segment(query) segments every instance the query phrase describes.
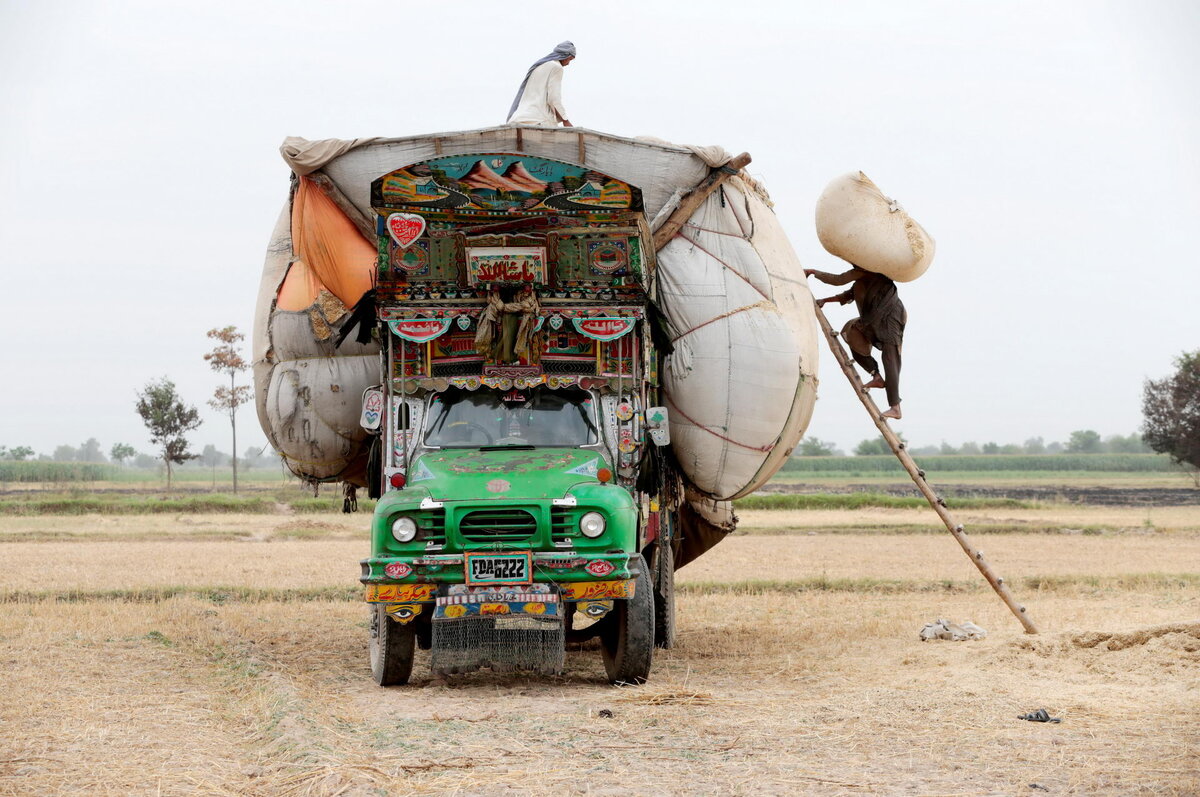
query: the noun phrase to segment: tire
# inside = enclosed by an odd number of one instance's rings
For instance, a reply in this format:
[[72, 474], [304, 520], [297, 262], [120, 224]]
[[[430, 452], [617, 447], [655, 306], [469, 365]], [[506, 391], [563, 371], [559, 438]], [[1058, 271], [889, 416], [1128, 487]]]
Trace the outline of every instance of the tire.
[[369, 656], [373, 679], [381, 686], [401, 685], [407, 683], [411, 674], [415, 652], [416, 630], [413, 622], [403, 626], [388, 616], [383, 604], [373, 604], [370, 627]]
[[418, 649], [427, 651], [432, 649], [432, 616], [431, 618], [432, 607], [428, 607], [428, 611], [423, 611], [413, 622], [415, 628], [414, 630]]
[[600, 636], [602, 656], [609, 682], [615, 685], [643, 684], [647, 681], [652, 663], [655, 635], [655, 615], [653, 591], [647, 565], [643, 557], [639, 554], [636, 559], [639, 573], [636, 579], [634, 598], [616, 601], [610, 616], [612, 618]]
[[664, 649], [674, 648], [676, 636], [675, 601], [674, 584], [674, 555], [673, 548], [669, 542], [662, 545], [656, 545], [656, 560], [654, 594], [655, 624], [654, 642], [656, 647]]

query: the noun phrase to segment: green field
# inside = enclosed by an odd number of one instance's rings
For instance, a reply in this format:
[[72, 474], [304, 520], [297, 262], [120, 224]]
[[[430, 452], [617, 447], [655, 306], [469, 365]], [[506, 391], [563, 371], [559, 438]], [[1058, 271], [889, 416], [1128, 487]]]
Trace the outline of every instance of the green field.
[[[998, 455], [934, 455], [913, 457], [929, 475], [946, 472], [997, 472], [1002, 473], [1061, 472], [1160, 473], [1183, 472], [1167, 456], [1159, 454], [1090, 454]], [[829, 474], [836, 473], [904, 473], [903, 467], [895, 457], [890, 455], [855, 456], [795, 457], [788, 460], [781, 469], [780, 474], [803, 473]]]
[[[65, 485], [76, 484], [102, 487], [117, 486], [136, 487], [166, 486], [165, 470], [161, 467], [154, 469], [123, 467], [110, 464], [0, 461], [0, 491], [19, 487], [23, 489], [39, 485]], [[211, 488], [229, 489], [232, 485], [232, 473], [228, 466], [213, 469], [204, 467], [188, 466], [173, 470], [172, 481], [182, 489]], [[296, 480], [281, 464], [245, 470], [239, 467], [239, 486], [275, 486]]]
[[[66, 515], [136, 515], [204, 513], [224, 514], [339, 513], [344, 505], [340, 485], [324, 485], [318, 494], [279, 466], [253, 469], [239, 474], [239, 493], [233, 495], [230, 470], [190, 467], [177, 470], [172, 489], [167, 492], [163, 473], [142, 469], [76, 463], [0, 462], [0, 516]], [[1054, 492], [1054, 488], [1183, 489], [1195, 486], [1188, 474], [1161, 455], [1127, 454], [1059, 455], [922, 456], [918, 461], [937, 490], [943, 487], [957, 509], [1029, 508], [1030, 500], [1068, 500]], [[799, 457], [789, 460], [764, 492], [737, 500], [737, 510], [816, 510], [901, 509], [925, 506], [920, 496], [887, 494], [908, 485], [909, 476], [891, 456], [847, 456], [839, 457]], [[358, 510], [370, 514], [375, 504], [359, 490]], [[1004, 496], [1004, 490], [1033, 487], [1038, 491], [1014, 494], [1024, 500]], [[991, 495], [970, 495], [972, 487], [990, 491]]]

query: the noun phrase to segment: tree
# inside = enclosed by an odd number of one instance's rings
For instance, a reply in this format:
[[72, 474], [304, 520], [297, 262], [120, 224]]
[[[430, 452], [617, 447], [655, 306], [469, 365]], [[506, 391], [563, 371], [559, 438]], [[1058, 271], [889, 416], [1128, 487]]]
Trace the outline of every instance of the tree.
[[864, 439], [857, 444], [854, 449], [854, 455], [859, 456], [865, 456], [878, 455], [890, 453], [890, 448], [885, 440], [881, 437]]
[[53, 453], [53, 460], [59, 462], [73, 462], [78, 461], [78, 456], [77, 451], [74, 447], [64, 444], [56, 447]]
[[81, 445], [77, 453], [78, 461], [88, 463], [102, 463], [107, 461], [102, 452], [100, 444], [96, 438], [89, 438], [86, 442]]
[[831, 456], [836, 455], [837, 451], [835, 445], [831, 442], [826, 442], [814, 437], [807, 437], [801, 441], [797, 453], [801, 456]]
[[1101, 449], [1101, 439], [1099, 434], [1093, 430], [1077, 430], [1072, 432], [1066, 446], [1066, 453], [1070, 454], [1093, 453], [1100, 453]]
[[252, 468], [260, 466], [265, 458], [263, 455], [263, 449], [255, 446], [249, 446], [242, 455], [243, 462], [247, 468]]
[[15, 461], [24, 461], [35, 454], [33, 449], [27, 446], [17, 446], [10, 450], [3, 446], [0, 446], [0, 459], [9, 459]]
[[1177, 369], [1174, 374], [1159, 380], [1145, 380], [1143, 391], [1143, 416], [1142, 439], [1154, 451], [1167, 454], [1175, 463], [1189, 467], [1196, 484], [1200, 487], [1200, 351], [1182, 353], [1175, 361]]
[[245, 337], [234, 325], [219, 329], [214, 328], [208, 331], [206, 336], [219, 342], [212, 351], [204, 355], [204, 359], [208, 361], [213, 371], [229, 375], [230, 384], [228, 388], [222, 386], [217, 388], [208, 403], [215, 409], [227, 413], [230, 419], [232, 434], [232, 458], [233, 491], [237, 493], [236, 412], [238, 407], [251, 399], [250, 386], [236, 386], [236, 373], [245, 370], [247, 366], [238, 349], [238, 345]]
[[110, 458], [122, 466], [125, 460], [136, 456], [137, 452], [133, 447], [122, 443], [114, 443], [110, 450]]
[[198, 457], [200, 464], [206, 467], [214, 468], [218, 462], [219, 458], [219, 453], [214, 444], [207, 444]]
[[1023, 444], [1024, 453], [1037, 455], [1046, 453], [1046, 446], [1041, 436], [1027, 439]]
[[1152, 450], [1145, 443], [1140, 434], [1134, 433], [1127, 436], [1113, 435], [1106, 438], [1104, 444], [1107, 451], [1111, 453], [1150, 453]]
[[[878, 438], [862, 440], [855, 448], [853, 453], [857, 456], [882, 455], [889, 455], [893, 453], [891, 448], [886, 439], [881, 434]], [[903, 443], [904, 441], [903, 435], [896, 435]]]
[[181, 464], [197, 456], [188, 452], [188, 442], [184, 435], [201, 424], [198, 411], [193, 407], [186, 406], [176, 392], [174, 383], [164, 376], [161, 380], [149, 382], [138, 396], [136, 408], [150, 433], [152, 443], [160, 448], [160, 457], [166, 466], [168, 491], [171, 486], [172, 464]]
[[982, 447], [982, 453], [986, 455], [994, 455], [1000, 453], [1000, 445], [994, 442], [987, 442]]

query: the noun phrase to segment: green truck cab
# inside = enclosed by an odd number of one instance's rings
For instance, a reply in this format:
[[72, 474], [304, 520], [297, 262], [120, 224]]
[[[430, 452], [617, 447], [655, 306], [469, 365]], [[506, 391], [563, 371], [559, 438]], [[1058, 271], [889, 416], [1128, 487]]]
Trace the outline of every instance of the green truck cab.
[[562, 672], [567, 641], [598, 637], [608, 677], [613, 683], [641, 683], [649, 677], [654, 647], [671, 645], [673, 623], [670, 495], [680, 494], [665, 448], [669, 441], [667, 410], [659, 404], [659, 353], [653, 343], [654, 253], [638, 187], [574, 164], [508, 152], [437, 157], [396, 169], [371, 183], [379, 250], [375, 313], [382, 342], [380, 384], [364, 392], [361, 424], [375, 436], [369, 467], [370, 489], [378, 498], [372, 523], [371, 556], [361, 562], [366, 601], [371, 605], [370, 656], [374, 679], [383, 686], [407, 682], [417, 646], [431, 650], [432, 670], [447, 674], [483, 668]]

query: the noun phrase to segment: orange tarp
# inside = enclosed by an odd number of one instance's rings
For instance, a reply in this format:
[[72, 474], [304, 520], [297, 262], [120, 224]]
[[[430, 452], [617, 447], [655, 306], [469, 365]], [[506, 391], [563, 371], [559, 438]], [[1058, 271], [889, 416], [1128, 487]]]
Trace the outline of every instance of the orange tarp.
[[278, 291], [276, 306], [279, 310], [292, 311], [302, 311], [308, 309], [316, 299], [323, 287], [320, 281], [303, 260], [296, 260], [291, 265]]
[[[367, 241], [348, 218], [314, 181], [306, 177], [302, 179], [293, 201], [292, 216], [292, 238], [295, 252], [311, 273], [309, 278], [324, 286], [348, 307], [354, 306], [366, 291], [373, 287], [376, 253], [373, 243]], [[282, 304], [283, 293], [292, 277], [290, 272], [280, 291], [280, 309], [288, 309]], [[296, 270], [298, 263], [292, 266], [292, 271]]]

